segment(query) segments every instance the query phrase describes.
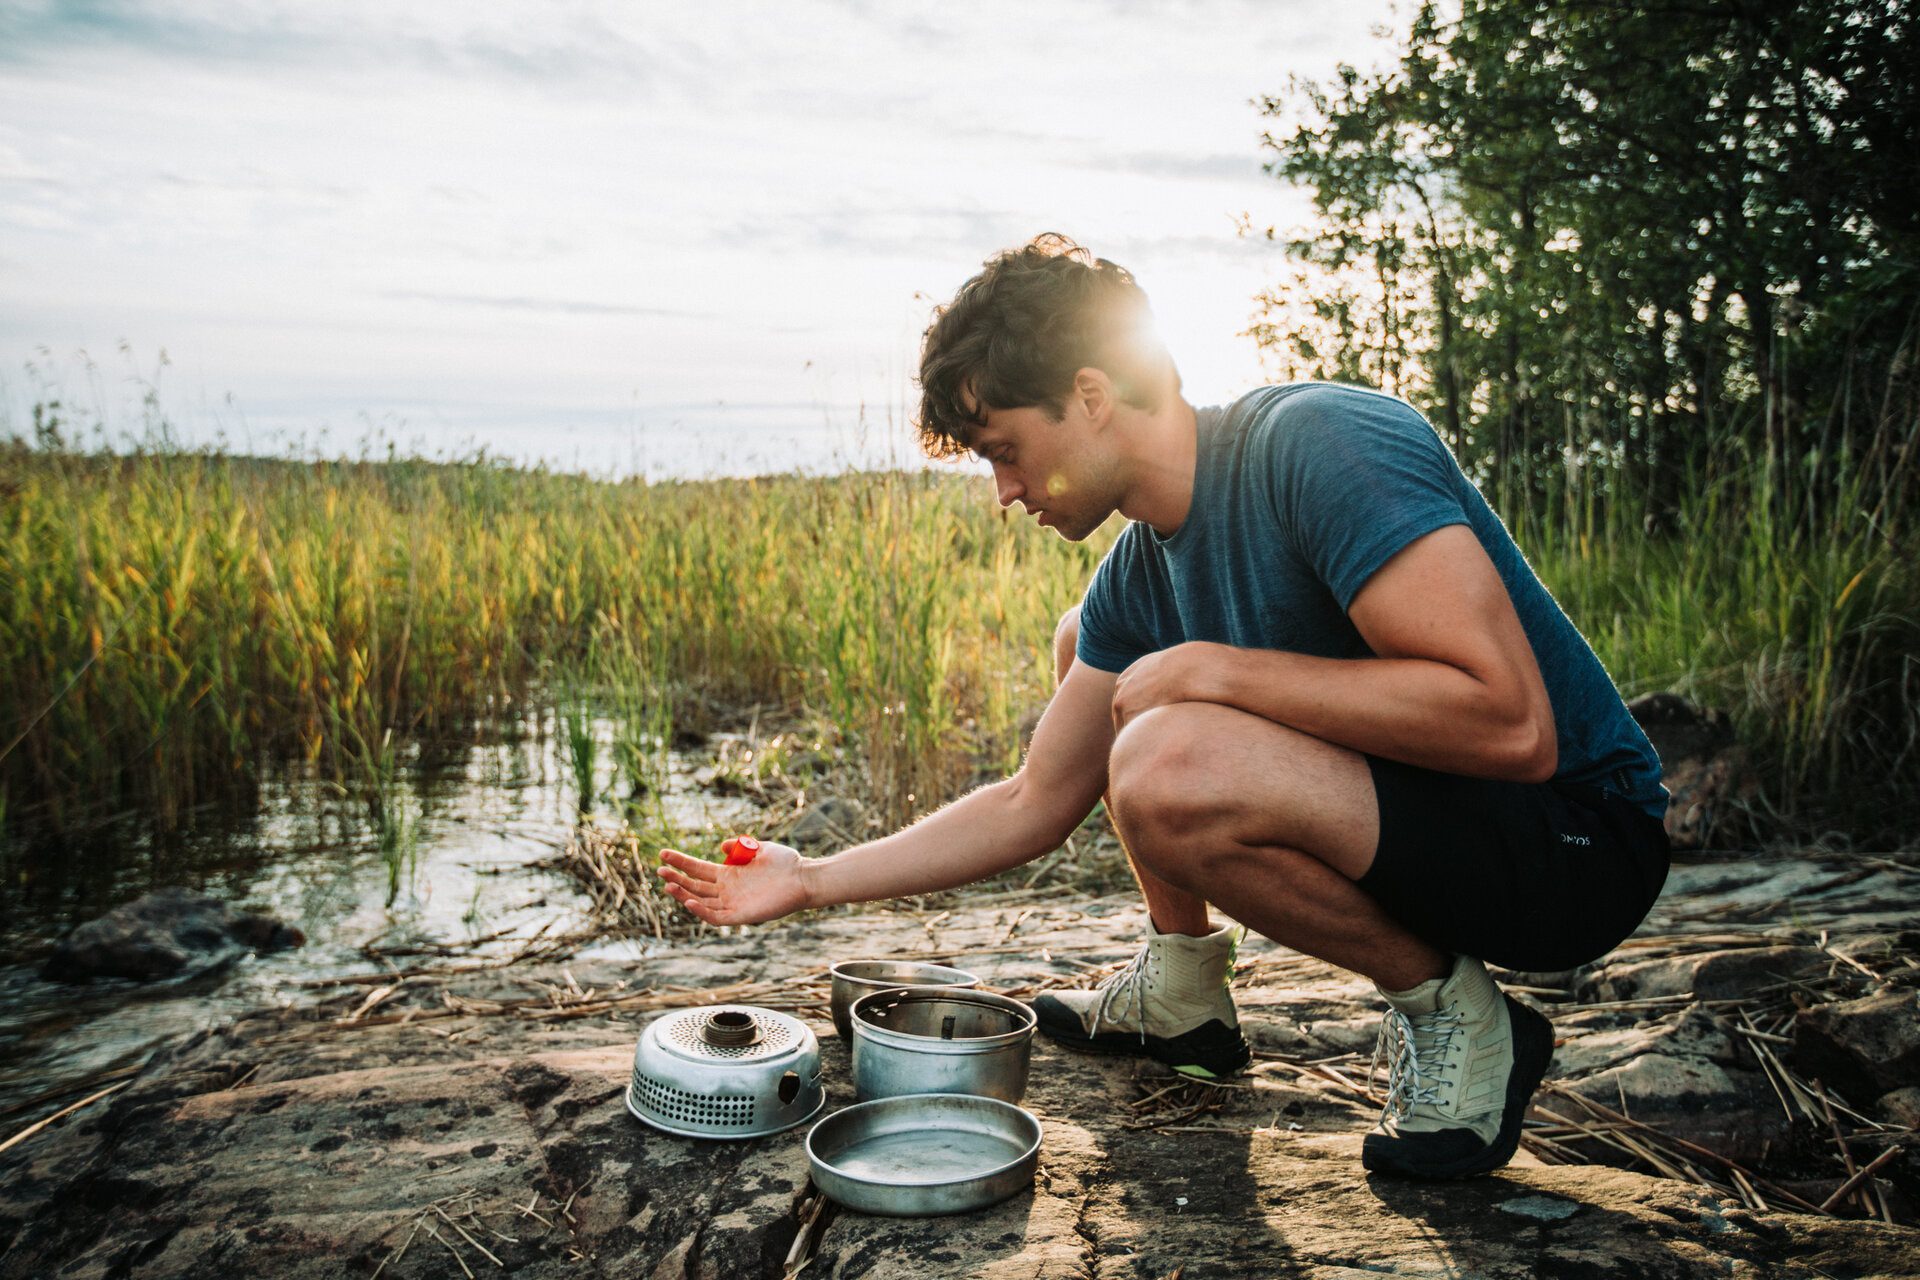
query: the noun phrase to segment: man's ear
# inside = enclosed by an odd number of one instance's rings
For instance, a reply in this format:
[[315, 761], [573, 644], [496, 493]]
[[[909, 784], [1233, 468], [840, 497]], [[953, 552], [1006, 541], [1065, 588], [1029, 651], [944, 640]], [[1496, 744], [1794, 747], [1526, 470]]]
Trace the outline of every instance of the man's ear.
[[1103, 429], [1111, 422], [1116, 405], [1116, 399], [1111, 379], [1102, 369], [1086, 367], [1076, 372], [1072, 394], [1075, 400], [1096, 430]]

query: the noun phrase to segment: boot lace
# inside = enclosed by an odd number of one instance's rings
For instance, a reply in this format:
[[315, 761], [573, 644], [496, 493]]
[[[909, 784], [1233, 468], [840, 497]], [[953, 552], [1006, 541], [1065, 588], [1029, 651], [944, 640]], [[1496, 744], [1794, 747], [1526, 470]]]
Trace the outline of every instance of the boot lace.
[[[1096, 987], [1103, 994], [1095, 1007], [1090, 1034], [1098, 1036], [1102, 1022], [1122, 1021], [1129, 1005], [1139, 1029], [1140, 1042], [1146, 1043], [1146, 1016], [1145, 997], [1149, 974], [1150, 950], [1143, 947], [1121, 968], [1100, 981]], [[1117, 1019], [1112, 1014], [1117, 1001], [1122, 1008], [1121, 1018]]]
[[1383, 1058], [1389, 1063], [1385, 1117], [1404, 1121], [1415, 1106], [1442, 1104], [1442, 1088], [1450, 1082], [1444, 1066], [1452, 1040], [1462, 1027], [1464, 1019], [1458, 1009], [1451, 1005], [1432, 1013], [1408, 1015], [1390, 1007], [1384, 1018], [1368, 1077], [1370, 1086]]

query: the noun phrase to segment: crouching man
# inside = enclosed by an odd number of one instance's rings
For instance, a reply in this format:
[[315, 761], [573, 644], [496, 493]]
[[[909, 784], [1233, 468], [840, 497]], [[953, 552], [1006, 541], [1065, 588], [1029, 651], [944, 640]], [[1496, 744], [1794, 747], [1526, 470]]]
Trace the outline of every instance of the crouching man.
[[1388, 1007], [1381, 1037], [1390, 1063], [1387, 1111], [1362, 1148], [1369, 1170], [1434, 1179], [1482, 1174], [1510, 1161], [1553, 1044], [1547, 1019], [1499, 991], [1485, 968], [1564, 969], [1602, 956], [1643, 921], [1668, 872], [1659, 761], [1589, 646], [1539, 582], [1499, 520], [1427, 423], [1401, 400], [1328, 383], [1267, 387], [1215, 409], [1189, 406], [1141, 291], [1124, 269], [1050, 235], [990, 260], [929, 325], [921, 358], [921, 442], [933, 456], [977, 455], [991, 464], [998, 500], [1079, 541], [1118, 511], [1130, 521], [1055, 637], [1059, 682], [1019, 771], [889, 836], [818, 859], [772, 844], [750, 865], [728, 868], [668, 851], [661, 874], [680, 903], [710, 923], [755, 923], [805, 907], [931, 892], [987, 877], [1057, 849], [1104, 795], [1149, 909], [1152, 931], [1133, 961], [1093, 990], [1041, 996], [1035, 1005], [1043, 1032], [1077, 1049], [1143, 1054], [1196, 1076], [1225, 1076], [1250, 1060], [1229, 991], [1236, 929], [1216, 927], [1209, 904], [1277, 942], [1373, 979]]

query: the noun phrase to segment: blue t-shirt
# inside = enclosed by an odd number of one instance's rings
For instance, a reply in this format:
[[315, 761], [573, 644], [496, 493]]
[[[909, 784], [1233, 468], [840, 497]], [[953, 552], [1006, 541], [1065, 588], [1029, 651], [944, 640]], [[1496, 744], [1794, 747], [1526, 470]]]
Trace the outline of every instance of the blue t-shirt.
[[1084, 596], [1076, 656], [1093, 667], [1118, 673], [1141, 656], [1193, 640], [1343, 659], [1373, 656], [1346, 610], [1371, 575], [1408, 544], [1440, 527], [1464, 523], [1475, 533], [1504, 582], [1544, 678], [1558, 729], [1558, 780], [1589, 784], [1622, 794], [1658, 818], [1668, 805], [1657, 756], [1593, 651], [1532, 571], [1504, 526], [1428, 423], [1406, 403], [1381, 393], [1335, 384], [1308, 383], [1258, 389], [1226, 408], [1199, 409], [1194, 492], [1187, 519], [1170, 537], [1136, 521], [1125, 529], [1097, 570]]

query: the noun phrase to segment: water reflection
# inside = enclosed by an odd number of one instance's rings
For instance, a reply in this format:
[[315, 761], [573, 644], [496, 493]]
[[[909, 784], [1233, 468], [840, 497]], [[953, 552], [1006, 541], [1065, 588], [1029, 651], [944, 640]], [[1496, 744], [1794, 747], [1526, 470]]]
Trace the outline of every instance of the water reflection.
[[[129, 817], [82, 844], [56, 847], [17, 840], [0, 850], [0, 945], [0, 1108], [142, 1058], [157, 1045], [253, 1007], [300, 997], [302, 980], [382, 968], [363, 948], [462, 943], [488, 938], [479, 954], [504, 954], [545, 927], [556, 934], [584, 927], [585, 900], [565, 874], [539, 866], [563, 846], [577, 815], [577, 790], [552, 725], [531, 719], [506, 732], [431, 743], [405, 769], [408, 797], [418, 816], [419, 842], [390, 907], [388, 871], [369, 828], [364, 801], [311, 774], [294, 773], [264, 784], [255, 813], [201, 814], [192, 831], [160, 839]], [[298, 925], [310, 939], [304, 948], [239, 961], [217, 971], [149, 985], [109, 979], [77, 986], [41, 981], [36, 967], [50, 944], [72, 926], [158, 887], [195, 888]], [[751, 822], [748, 804], [701, 791], [695, 776], [698, 759], [675, 754], [664, 804], [666, 822], [696, 840]], [[611, 724], [598, 720], [593, 731], [602, 745], [611, 741]], [[611, 777], [601, 776], [595, 792], [605, 796]]]

